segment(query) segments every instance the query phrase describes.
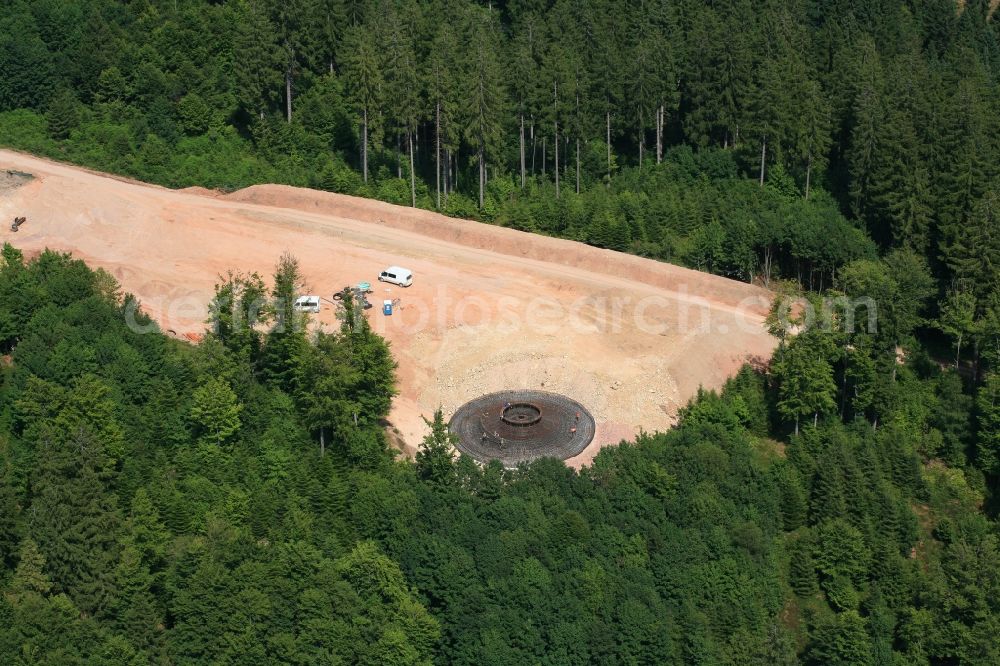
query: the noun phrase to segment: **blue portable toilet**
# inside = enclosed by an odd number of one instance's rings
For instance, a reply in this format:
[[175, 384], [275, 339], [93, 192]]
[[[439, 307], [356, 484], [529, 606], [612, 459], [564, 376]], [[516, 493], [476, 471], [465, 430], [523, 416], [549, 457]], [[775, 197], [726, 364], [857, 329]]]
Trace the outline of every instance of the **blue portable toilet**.
[[393, 305], [392, 301], [387, 299], [383, 301], [383, 314], [386, 316], [391, 316], [393, 309]]

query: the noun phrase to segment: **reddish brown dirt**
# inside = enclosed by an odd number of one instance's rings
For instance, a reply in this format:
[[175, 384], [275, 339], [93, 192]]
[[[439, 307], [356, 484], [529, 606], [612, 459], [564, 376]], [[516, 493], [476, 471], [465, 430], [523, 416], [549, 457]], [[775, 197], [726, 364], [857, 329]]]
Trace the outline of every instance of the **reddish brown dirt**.
[[[228, 195], [192, 188], [181, 192], [140, 184], [12, 152], [0, 151], [0, 169], [19, 169], [37, 177], [17, 189], [0, 194], [0, 222], [22, 214], [29, 219], [17, 234], [0, 224], [0, 239], [32, 253], [47, 247], [69, 252], [111, 272], [162, 326], [189, 340], [204, 332], [205, 309], [218, 275], [229, 269], [269, 273], [284, 250], [298, 257], [309, 292], [328, 298], [345, 285], [371, 281], [375, 307], [367, 313], [374, 329], [389, 340], [399, 365], [399, 391], [389, 418], [410, 453], [427, 431], [421, 418], [441, 406], [447, 415], [473, 396], [509, 388], [537, 388], [564, 393], [586, 405], [599, 424], [594, 443], [570, 464], [587, 464], [602, 445], [671, 426], [680, 407], [701, 387], [718, 388], [744, 361], [768, 359], [775, 343], [762, 328], [771, 293], [757, 287], [627, 255], [370, 200], [275, 185], [256, 186]], [[414, 285], [406, 290], [375, 282], [380, 269], [394, 263], [414, 271]], [[337, 323], [327, 303], [315, 324], [331, 331]], [[383, 298], [401, 299], [392, 317], [383, 316], [379, 305]]]

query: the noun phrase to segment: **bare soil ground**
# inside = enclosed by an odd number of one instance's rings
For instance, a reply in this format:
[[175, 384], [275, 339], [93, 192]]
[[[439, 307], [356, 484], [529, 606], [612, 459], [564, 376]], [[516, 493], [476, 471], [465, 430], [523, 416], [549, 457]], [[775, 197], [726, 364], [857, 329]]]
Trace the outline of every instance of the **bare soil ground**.
[[[426, 432], [422, 419], [440, 405], [448, 416], [462, 403], [482, 393], [515, 388], [536, 388], [564, 393], [586, 405], [599, 424], [593, 444], [570, 464], [588, 464], [601, 446], [673, 425], [678, 410], [700, 387], [717, 388], [746, 361], [767, 360], [775, 344], [762, 327], [772, 294], [757, 287], [645, 259], [380, 202], [284, 186], [260, 185], [227, 195], [196, 188], [179, 191], [135, 183], [9, 151], [0, 151], [0, 169], [16, 169], [36, 176], [16, 189], [0, 190], [0, 221], [26, 214], [28, 221], [17, 234], [0, 224], [0, 242], [8, 241], [31, 255], [47, 247], [68, 252], [112, 273], [164, 329], [191, 340], [205, 330], [206, 308], [219, 274], [231, 269], [269, 274], [285, 250], [298, 257], [310, 292], [328, 298], [345, 285], [371, 281], [375, 306], [367, 315], [374, 329], [389, 340], [399, 365], [399, 391], [390, 416], [397, 444], [411, 454]], [[404, 289], [376, 282], [379, 271], [393, 263], [413, 270], [414, 286]], [[338, 324], [327, 302], [315, 325], [332, 331]], [[393, 316], [383, 316], [380, 305], [383, 299], [400, 299]]]

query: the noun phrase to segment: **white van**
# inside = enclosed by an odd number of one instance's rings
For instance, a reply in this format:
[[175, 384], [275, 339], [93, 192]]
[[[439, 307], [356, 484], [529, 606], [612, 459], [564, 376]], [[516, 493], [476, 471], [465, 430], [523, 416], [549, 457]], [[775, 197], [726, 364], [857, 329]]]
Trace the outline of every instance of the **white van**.
[[298, 311], [313, 313], [319, 313], [321, 309], [320, 296], [310, 295], [299, 297], [294, 303], [293, 308]]
[[379, 281], [387, 282], [404, 287], [409, 287], [412, 283], [412, 271], [398, 266], [390, 266], [381, 272], [379, 276]]

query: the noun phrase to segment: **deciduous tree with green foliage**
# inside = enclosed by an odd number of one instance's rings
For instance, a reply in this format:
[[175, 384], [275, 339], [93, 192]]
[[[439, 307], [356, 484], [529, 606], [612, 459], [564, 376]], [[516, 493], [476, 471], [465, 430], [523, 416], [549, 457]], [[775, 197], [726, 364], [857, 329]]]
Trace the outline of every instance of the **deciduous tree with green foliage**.
[[221, 446], [236, 433], [240, 426], [240, 415], [242, 407], [231, 387], [223, 380], [212, 377], [193, 392], [190, 416], [200, 439], [206, 442]]

